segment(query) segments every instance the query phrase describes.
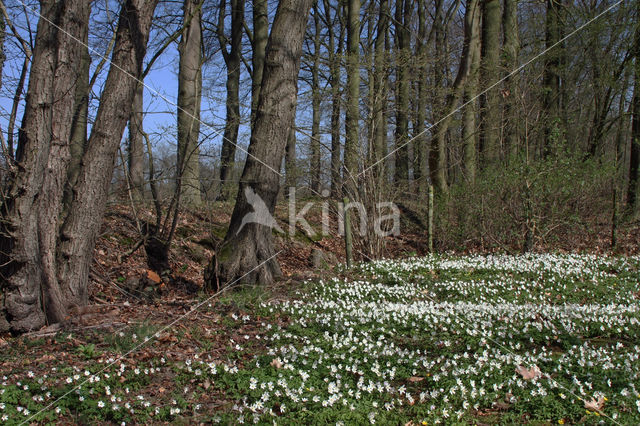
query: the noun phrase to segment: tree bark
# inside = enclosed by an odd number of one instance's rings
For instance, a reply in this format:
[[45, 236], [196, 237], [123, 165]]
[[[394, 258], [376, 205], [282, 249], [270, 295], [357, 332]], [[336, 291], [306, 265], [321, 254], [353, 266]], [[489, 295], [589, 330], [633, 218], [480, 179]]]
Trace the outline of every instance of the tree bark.
[[239, 94], [242, 38], [244, 19], [244, 1], [238, 0], [231, 0], [231, 28], [230, 49], [227, 50], [227, 39], [224, 33], [224, 16], [226, 8], [226, 0], [221, 0], [218, 25], [218, 38], [227, 70], [227, 78], [226, 87], [227, 91], [226, 112], [226, 122], [221, 151], [220, 181], [221, 187], [220, 197], [225, 200], [229, 195], [226, 187], [234, 166], [240, 119], [240, 107]]
[[[80, 169], [82, 156], [86, 147], [87, 142], [89, 94], [90, 90], [90, 78], [89, 78], [91, 59], [88, 48], [83, 46], [83, 50], [79, 67], [79, 73], [75, 89], [75, 103], [70, 142], [70, 160], [67, 175], [67, 182], [65, 188], [65, 200], [64, 205], [66, 210], [70, 206], [72, 195], [72, 189], [77, 179]], [[88, 34], [84, 41], [83, 43], [88, 44]]]
[[[640, 196], [640, 27], [636, 21], [635, 39], [633, 48], [635, 60], [633, 68], [634, 84], [634, 88], [631, 108], [632, 114], [631, 139], [629, 170], [627, 193], [627, 213], [634, 216], [638, 215], [638, 199]], [[637, 3], [637, 20], [640, 21], [640, 3]]]
[[[490, 87], [498, 81], [500, 73], [500, 41], [501, 9], [500, 0], [484, 0], [482, 6], [481, 81], [483, 91]], [[480, 96], [480, 153], [483, 167], [495, 165], [499, 158], [501, 117], [498, 87], [495, 87]]]
[[266, 0], [253, 0], [253, 28], [252, 59], [252, 96], [251, 121], [252, 127], [254, 122], [258, 103], [263, 74], [266, 49], [268, 38], [268, 34], [269, 28], [267, 2]]
[[[341, 171], [340, 113], [341, 109], [340, 58], [342, 51], [342, 39], [343, 27], [340, 23], [340, 33], [336, 36], [333, 23], [337, 20], [331, 17], [331, 8], [329, 0], [324, 0], [324, 8], [326, 15], [328, 34], [329, 66], [330, 75], [331, 97], [332, 108], [331, 113], [331, 196], [335, 198], [339, 197], [342, 186]], [[338, 43], [337, 48], [335, 44], [337, 38]], [[340, 14], [336, 11], [336, 17]]]
[[427, 136], [425, 130], [425, 124], [428, 99], [427, 75], [428, 47], [427, 17], [428, 13], [427, 5], [425, 0], [418, 1], [418, 36], [416, 53], [417, 97], [415, 116], [414, 131], [416, 138], [414, 145], [414, 158], [415, 156], [414, 179], [417, 184], [417, 193], [419, 197], [423, 197], [427, 195], [427, 190], [430, 180], [429, 176]]
[[[518, 0], [504, 0], [504, 4], [502, 20], [503, 34], [503, 47], [502, 52], [503, 61], [503, 75], [507, 75], [517, 67], [520, 47], [518, 30], [517, 9]], [[518, 118], [516, 113], [518, 84], [516, 75], [506, 78], [503, 93], [504, 102], [503, 107], [504, 137], [505, 153], [508, 157], [508, 160], [514, 159], [517, 155], [518, 149], [518, 134], [517, 129]]]
[[321, 100], [319, 75], [321, 39], [320, 17], [317, 0], [313, 8], [313, 18], [315, 26], [313, 39], [314, 51], [313, 55], [312, 74], [312, 131], [310, 143], [311, 151], [310, 163], [311, 185], [311, 190], [318, 196], [321, 190], [321, 163], [320, 140]]
[[397, 186], [407, 186], [409, 178], [409, 147], [407, 143], [409, 139], [408, 129], [410, 72], [410, 46], [411, 34], [409, 29], [410, 21], [410, 15], [412, 11], [412, 2], [408, 0], [401, 0], [396, 3], [395, 17], [396, 35], [396, 102], [395, 155], [395, 172], [394, 181]]
[[464, 38], [464, 44], [460, 62], [456, 77], [445, 101], [442, 113], [443, 117], [433, 130], [434, 136], [434, 145], [429, 165], [433, 183], [440, 193], [444, 193], [448, 191], [448, 185], [446, 179], [446, 170], [447, 164], [445, 138], [447, 132], [456, 106], [461, 98], [463, 88], [472, 65], [473, 46], [477, 43], [476, 15], [478, 12], [478, 0], [467, 0], [465, 17]]
[[471, 183], [475, 182], [477, 166], [477, 127], [476, 122], [477, 106], [478, 102], [474, 99], [477, 97], [480, 62], [481, 54], [480, 23], [481, 16], [479, 12], [475, 16], [475, 20], [474, 30], [469, 45], [469, 52], [470, 62], [469, 75], [463, 91], [463, 103], [467, 105], [463, 108], [462, 127], [463, 155], [463, 162], [465, 174], [467, 182]]
[[[546, 157], [552, 152], [554, 147], [559, 141], [561, 128], [560, 105], [561, 94], [560, 89], [560, 76], [559, 72], [560, 64], [560, 54], [557, 47], [545, 55], [542, 95], [544, 132], [544, 137], [542, 147], [542, 156]], [[546, 0], [545, 44], [547, 50], [560, 41], [560, 9], [562, 6], [559, 0]]]
[[285, 151], [285, 196], [289, 197], [289, 192], [288, 188], [297, 186], [297, 180], [298, 176], [296, 164], [296, 143], [297, 145], [295, 126], [295, 111], [294, 113], [294, 123], [291, 127], [287, 137], [287, 141]]
[[39, 20], [23, 119], [16, 153], [17, 171], [11, 178], [2, 207], [2, 232], [0, 238], [0, 272], [3, 276], [4, 314], [13, 332], [24, 332], [42, 327], [47, 321], [61, 321], [68, 307], [86, 302], [86, 294], [74, 283], [58, 283], [56, 271], [56, 253], [57, 233], [70, 154], [70, 140], [75, 102], [75, 85], [79, 75], [78, 65], [84, 48], [72, 38], [83, 40], [88, 29], [89, 3], [78, 0], [43, 2], [40, 13], [43, 17]]
[[374, 152], [372, 160], [376, 165], [374, 169], [375, 173], [376, 181], [382, 183], [385, 175], [385, 161], [383, 160], [386, 154], [387, 142], [387, 117], [385, 112], [387, 105], [388, 89], [388, 53], [386, 49], [386, 45], [389, 29], [389, 14], [390, 12], [388, 0], [381, 0], [379, 8], [378, 26], [375, 40], [374, 61], [374, 105], [373, 109], [374, 121], [374, 141], [373, 146]]
[[86, 304], [88, 276], [96, 241], [103, 217], [116, 156], [123, 132], [130, 115], [134, 97], [140, 75], [153, 15], [158, 0], [127, 0], [121, 8], [110, 69], [105, 83], [96, 117], [82, 162], [83, 166], [74, 189], [74, 196], [70, 211], [61, 228], [57, 259], [59, 283], [68, 287]]
[[199, 152], [200, 114], [202, 82], [202, 51], [201, 4], [202, 0], [184, 0], [184, 23], [188, 22], [188, 26], [183, 33], [178, 49], [180, 54], [178, 80], [177, 139], [178, 143], [177, 168], [176, 173], [179, 186], [179, 200], [184, 204], [190, 206], [199, 206], [202, 201], [200, 187]]
[[[276, 258], [271, 227], [254, 222], [244, 223], [251, 213], [269, 214], [272, 219], [279, 190], [279, 175], [273, 171], [280, 169], [288, 135], [293, 124], [297, 95], [297, 82], [303, 40], [308, 16], [313, 0], [281, 0], [278, 7], [267, 46], [264, 72], [256, 117], [245, 164], [229, 228], [225, 239], [205, 273], [205, 283], [210, 288], [216, 289], [238, 282], [268, 284], [282, 274]], [[247, 198], [262, 200], [267, 211], [255, 211]]]
[[360, 79], [359, 60], [360, 56], [359, 52], [360, 30], [360, 9], [361, 5], [360, 0], [348, 0], [347, 5], [347, 97], [345, 120], [345, 127], [346, 133], [345, 138], [344, 157], [343, 190], [348, 197], [353, 200], [357, 190], [358, 160], [359, 132], [359, 89]]
[[139, 83], [136, 88], [129, 122], [128, 135], [129, 140], [128, 153], [128, 169], [132, 196], [135, 202], [141, 202], [144, 198], [144, 160], [143, 137], [143, 95], [144, 87], [142, 83]]

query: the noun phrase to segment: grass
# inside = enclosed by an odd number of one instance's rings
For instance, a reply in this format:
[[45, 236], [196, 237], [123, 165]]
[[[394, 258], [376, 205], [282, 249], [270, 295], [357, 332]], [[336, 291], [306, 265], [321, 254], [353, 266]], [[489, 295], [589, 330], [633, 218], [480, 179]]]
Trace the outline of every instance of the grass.
[[[20, 423], [46, 407], [34, 420], [53, 423], [63, 420], [81, 422], [191, 422], [282, 424], [550, 424], [640, 424], [640, 258], [548, 254], [521, 256], [435, 256], [359, 264], [346, 277], [304, 284], [292, 298], [271, 298], [261, 288], [226, 294], [223, 300], [206, 307], [206, 315], [221, 313], [215, 320], [225, 330], [225, 348], [211, 342], [223, 331], [208, 332], [210, 325], [193, 323], [178, 333], [177, 345], [195, 342], [196, 348], [182, 347], [184, 358], [174, 359], [160, 354], [118, 362], [104, 370], [118, 355], [158, 329], [152, 324], [142, 324], [101, 345], [85, 344], [76, 351], [86, 361], [82, 368], [61, 361], [36, 375], [26, 367], [6, 374], [0, 384], [0, 414], [2, 421]], [[46, 406], [69, 391], [69, 395], [51, 407]]]

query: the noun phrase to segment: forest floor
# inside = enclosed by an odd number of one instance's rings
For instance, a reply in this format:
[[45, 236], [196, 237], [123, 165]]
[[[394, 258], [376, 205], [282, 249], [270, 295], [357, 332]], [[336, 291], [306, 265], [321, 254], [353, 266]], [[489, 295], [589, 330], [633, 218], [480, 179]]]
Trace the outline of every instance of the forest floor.
[[[232, 208], [223, 204], [205, 212], [186, 213], [180, 219], [170, 261], [172, 268], [170, 278], [148, 271], [143, 249], [130, 253], [139, 237], [132, 209], [119, 205], [110, 206], [91, 271], [90, 306], [76, 313], [61, 327], [57, 325], [19, 337], [0, 336], [0, 420], [11, 424], [32, 423], [100, 424], [123, 423], [200, 423], [357, 424], [505, 424], [640, 423], [640, 258], [637, 253], [640, 234], [637, 224], [620, 229], [618, 254], [607, 253], [607, 225], [573, 243], [576, 248], [592, 247], [591, 254], [565, 254], [566, 247], [541, 247], [541, 251], [554, 254], [504, 255], [461, 252], [427, 256], [425, 239], [417, 224], [406, 223], [402, 239], [389, 241], [387, 256], [398, 259], [362, 264], [348, 271], [341, 267], [343, 247], [340, 237], [276, 239], [284, 279], [270, 287], [236, 289], [215, 295], [202, 291], [202, 272], [224, 232]], [[325, 265], [314, 269], [312, 251], [322, 250]], [[307, 216], [312, 225], [320, 224], [319, 211]], [[142, 210], [138, 217], [149, 220], [152, 213]], [[144, 288], [135, 291], [130, 284], [142, 282]], [[277, 217], [284, 222], [288, 213], [282, 209]]]

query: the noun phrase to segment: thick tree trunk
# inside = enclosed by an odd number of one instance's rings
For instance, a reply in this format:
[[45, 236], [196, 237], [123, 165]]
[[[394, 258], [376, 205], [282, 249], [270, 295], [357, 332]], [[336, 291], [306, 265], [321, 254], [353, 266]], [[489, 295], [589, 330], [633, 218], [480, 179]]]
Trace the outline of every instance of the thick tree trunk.
[[128, 170], [131, 187], [131, 191], [132, 197], [135, 202], [141, 202], [144, 198], [144, 160], [143, 137], [143, 95], [144, 87], [142, 83], [138, 83], [136, 89], [129, 121], [128, 134], [129, 143], [128, 146]]
[[[331, 16], [332, 9], [328, 0], [324, 0], [324, 8], [326, 15], [326, 21], [329, 22], [328, 27], [328, 40], [329, 60], [331, 95], [332, 108], [331, 113], [331, 196], [335, 198], [339, 197], [342, 186], [341, 171], [340, 113], [341, 109], [340, 76], [340, 57], [342, 50], [342, 43], [343, 25], [340, 26], [340, 32], [336, 37], [334, 26], [330, 23], [336, 21]], [[335, 43], [337, 38], [338, 45], [336, 49]], [[335, 16], [339, 15], [338, 11]]]
[[416, 138], [414, 145], [414, 179], [417, 184], [417, 193], [419, 197], [426, 197], [428, 185], [430, 181], [428, 162], [428, 147], [427, 143], [428, 139], [425, 130], [426, 113], [428, 101], [427, 78], [428, 69], [427, 65], [428, 57], [428, 40], [427, 23], [428, 7], [425, 0], [418, 1], [418, 36], [416, 54], [416, 60], [417, 98], [415, 116], [414, 131]]
[[442, 112], [443, 116], [438, 125], [434, 126], [434, 145], [429, 165], [434, 186], [442, 193], [447, 192], [448, 188], [446, 177], [446, 172], [447, 162], [445, 146], [445, 139], [455, 108], [461, 97], [463, 88], [470, 71], [472, 63], [473, 47], [477, 42], [478, 32], [476, 28], [478, 8], [478, 0], [467, 0], [466, 7], [464, 34], [464, 44], [460, 62], [456, 77], [444, 104]]
[[221, 0], [218, 25], [218, 38], [227, 70], [227, 78], [226, 87], [227, 91], [226, 112], [226, 123], [223, 137], [221, 153], [220, 179], [221, 189], [220, 195], [222, 199], [226, 199], [228, 195], [226, 186], [230, 178], [234, 166], [240, 119], [240, 106], [239, 95], [241, 56], [242, 39], [244, 18], [244, 1], [238, 0], [231, 0], [231, 26], [230, 49], [227, 51], [227, 39], [224, 33], [224, 17], [226, 6], [226, 0]]
[[96, 117], [82, 162], [83, 166], [74, 189], [73, 203], [60, 232], [57, 260], [59, 281], [86, 304], [88, 275], [99, 230], [103, 217], [116, 156], [124, 129], [129, 118], [138, 81], [130, 76], [140, 77], [142, 70], [142, 62], [144, 57], [153, 15], [158, 0], [127, 0], [121, 8], [111, 66], [105, 83]]
[[190, 206], [196, 206], [202, 203], [200, 187], [199, 152], [200, 114], [202, 79], [202, 47], [201, 8], [200, 10], [202, 0], [184, 0], [184, 22], [189, 22], [188, 28], [183, 32], [178, 49], [180, 54], [178, 84], [177, 138], [178, 142], [177, 169], [177, 180], [180, 186], [179, 192], [180, 200], [183, 204]]
[[[72, 189], [77, 179], [80, 169], [82, 156], [86, 147], [87, 142], [89, 94], [90, 88], [90, 78], [89, 78], [91, 59], [88, 48], [83, 46], [83, 50], [79, 67], [79, 74], [75, 89], [75, 103], [71, 134], [70, 139], [70, 160], [67, 175], [67, 182], [65, 188], [65, 200], [64, 205], [66, 210], [70, 206], [72, 197]], [[88, 43], [88, 34], [83, 43]]]
[[3, 282], [3, 312], [13, 331], [22, 332], [40, 328], [46, 321], [59, 322], [70, 306], [86, 303], [86, 296], [76, 283], [58, 283], [56, 272], [56, 251], [57, 233], [70, 152], [69, 144], [75, 104], [75, 83], [80, 77], [78, 68], [84, 48], [72, 38], [83, 40], [88, 29], [89, 3], [78, 0], [43, 2], [38, 26], [24, 114], [16, 156], [18, 171], [9, 184], [2, 210], [3, 221], [0, 247]]
[[[502, 19], [503, 35], [503, 75], [507, 75], [517, 67], [518, 63], [518, 56], [520, 48], [518, 31], [517, 8], [518, 0], [505, 0]], [[518, 147], [518, 134], [517, 129], [518, 118], [516, 113], [518, 84], [517, 79], [517, 75], [513, 75], [505, 80], [505, 87], [503, 91], [504, 104], [503, 107], [504, 135], [505, 155], [508, 155], [509, 160], [517, 157]]]
[[297, 186], [298, 171], [296, 165], [296, 147], [297, 141], [296, 141], [295, 118], [295, 111], [294, 114], [294, 123], [291, 127], [287, 137], [287, 141], [285, 151], [285, 196], [289, 196], [289, 188]]
[[407, 143], [409, 136], [408, 130], [410, 71], [410, 45], [411, 35], [409, 27], [412, 9], [412, 2], [408, 0], [396, 1], [395, 19], [396, 31], [396, 102], [395, 155], [395, 175], [394, 180], [397, 186], [405, 187], [408, 186], [409, 174], [409, 147]]
[[387, 80], [388, 78], [388, 53], [386, 50], [386, 40], [388, 36], [389, 26], [389, 0], [382, 0], [380, 3], [377, 32], [375, 40], [374, 63], [374, 105], [373, 109], [374, 121], [374, 140], [373, 144], [374, 152], [372, 160], [376, 165], [374, 169], [377, 181], [383, 182], [385, 174], [385, 161], [383, 160], [386, 154], [387, 142], [387, 118], [385, 112], [387, 106], [388, 88]]
[[252, 217], [259, 222], [268, 222], [272, 218], [279, 189], [279, 176], [274, 170], [280, 169], [288, 135], [293, 124], [297, 97], [297, 82], [303, 40], [308, 16], [313, 0], [281, 0], [278, 5], [267, 48], [264, 72], [256, 117], [245, 164], [228, 232], [223, 243], [205, 274], [205, 282], [208, 287], [215, 289], [239, 282], [268, 284], [281, 274], [274, 247], [271, 226], [251, 221]]
[[253, 20], [252, 61], [252, 97], [251, 120], [252, 127], [254, 122], [259, 98], [260, 89], [262, 81], [269, 28], [267, 2], [266, 0], [253, 0]]
[[[486, 89], [494, 84], [499, 80], [500, 72], [500, 41], [501, 9], [500, 0], [484, 0], [482, 10], [481, 77], [482, 88]], [[499, 89], [495, 87], [480, 96], [480, 153], [483, 166], [495, 165], [499, 158], [500, 148], [501, 115], [500, 108]]]
[[4, 46], [5, 42], [5, 38], [6, 24], [4, 16], [0, 15], [0, 90], [2, 87], [2, 80], [4, 63], [6, 59], [5, 49]]
[[321, 34], [319, 10], [317, 0], [313, 8], [314, 25], [315, 24], [313, 43], [314, 47], [312, 70], [312, 131], [310, 144], [311, 150], [310, 163], [311, 185], [311, 190], [318, 196], [321, 190], [321, 163], [320, 140], [321, 100], [319, 74], [320, 62]]
[[479, 31], [481, 14], [476, 12], [476, 19], [474, 27], [475, 31], [472, 36], [469, 45], [470, 67], [467, 82], [464, 86], [463, 97], [463, 103], [467, 105], [463, 109], [462, 125], [463, 159], [466, 180], [471, 183], [475, 181], [477, 166], [477, 127], [476, 123], [477, 103], [476, 97], [478, 92], [478, 73], [480, 65], [481, 51], [481, 44]]
[[[559, 142], [561, 128], [560, 105], [561, 94], [560, 89], [560, 76], [559, 72], [560, 64], [560, 57], [559, 48], [557, 47], [545, 55], [542, 93], [544, 136], [542, 147], [542, 156], [546, 157], [553, 151], [554, 145]], [[546, 0], [545, 46], [547, 49], [559, 42], [560, 38], [560, 9], [562, 6], [559, 0]]]
[[360, 79], [359, 60], [360, 56], [359, 52], [360, 32], [360, 9], [361, 5], [360, 0], [348, 0], [347, 5], [347, 95], [345, 122], [344, 173], [343, 174], [343, 190], [350, 199], [355, 199], [357, 188], [358, 164], [359, 128], [359, 91]]
[[[638, 200], [640, 196], [640, 25], [636, 22], [635, 40], [633, 45], [635, 59], [633, 68], [634, 84], [634, 88], [631, 108], [632, 114], [631, 142], [629, 171], [627, 193], [627, 208], [628, 214], [636, 216], [640, 210]], [[637, 18], [640, 22], [640, 3], [637, 3]]]

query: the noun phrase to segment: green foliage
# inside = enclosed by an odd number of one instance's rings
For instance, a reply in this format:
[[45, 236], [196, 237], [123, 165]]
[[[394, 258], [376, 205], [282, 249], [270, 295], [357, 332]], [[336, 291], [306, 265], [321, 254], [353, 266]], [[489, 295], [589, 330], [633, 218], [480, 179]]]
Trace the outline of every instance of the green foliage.
[[601, 212], [610, 210], [610, 182], [615, 170], [612, 164], [604, 164], [597, 160], [586, 160], [580, 155], [573, 152], [559, 141], [547, 158], [529, 162], [525, 157], [513, 158], [508, 166], [486, 170], [479, 175], [475, 183], [463, 183], [453, 186], [450, 193], [437, 199], [435, 216], [437, 245], [440, 249], [458, 249], [477, 246], [490, 249], [503, 249], [508, 248], [528, 251], [534, 247], [528, 246], [527, 237], [531, 238], [532, 242], [558, 242], [558, 235], [577, 232], [593, 232], [586, 226]]

